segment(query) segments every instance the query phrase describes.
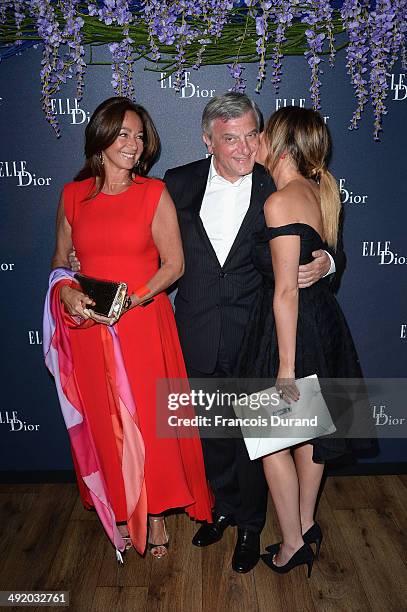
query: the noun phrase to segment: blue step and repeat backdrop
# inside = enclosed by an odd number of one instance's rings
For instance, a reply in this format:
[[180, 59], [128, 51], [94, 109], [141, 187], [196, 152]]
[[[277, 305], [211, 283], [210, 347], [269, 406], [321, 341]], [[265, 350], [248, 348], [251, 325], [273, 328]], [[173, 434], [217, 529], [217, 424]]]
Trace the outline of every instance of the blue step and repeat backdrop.
[[[53, 382], [44, 366], [42, 352], [42, 312], [55, 236], [55, 214], [62, 185], [71, 180], [83, 163], [84, 128], [94, 108], [104, 99], [112, 96], [110, 66], [91, 66], [87, 68], [85, 96], [80, 102], [75, 98], [75, 85], [71, 81], [53, 101], [63, 134], [58, 140], [42, 115], [39, 80], [41, 49], [31, 48], [20, 55], [6, 59], [0, 65], [0, 117], [1, 131], [0, 154], [1, 228], [0, 266], [2, 293], [1, 305], [2, 375], [0, 417], [0, 469], [4, 474], [14, 472], [16, 480], [25, 472], [72, 471], [68, 441]], [[390, 79], [391, 86], [381, 142], [373, 142], [373, 111], [368, 107], [358, 131], [349, 131], [348, 126], [355, 102], [341, 51], [332, 70], [325, 61], [322, 92], [322, 113], [332, 133], [334, 148], [331, 167], [340, 184], [345, 215], [344, 245], [347, 257], [347, 267], [337, 296], [350, 324], [366, 376], [374, 378], [398, 378], [406, 376], [407, 352], [407, 264], [407, 177], [406, 168], [407, 120], [407, 75], [396, 65]], [[208, 67], [188, 73], [182, 92], [175, 92], [170, 76], [145, 70], [145, 64], [137, 63], [135, 69], [136, 98], [151, 113], [162, 139], [162, 155], [151, 175], [162, 177], [166, 169], [203, 157], [206, 152], [201, 139], [200, 119], [203, 108], [210, 98], [229, 89], [232, 83], [225, 66]], [[268, 82], [259, 96], [255, 92], [257, 65], [246, 65], [247, 93], [254, 96], [266, 118], [281, 106], [295, 104], [309, 107], [309, 72], [304, 57], [285, 58], [281, 91], [277, 96]], [[369, 470], [407, 461], [407, 447], [402, 438], [381, 440], [379, 456], [364, 460]], [[98, 52], [101, 60], [109, 61], [106, 49], [101, 47]]]

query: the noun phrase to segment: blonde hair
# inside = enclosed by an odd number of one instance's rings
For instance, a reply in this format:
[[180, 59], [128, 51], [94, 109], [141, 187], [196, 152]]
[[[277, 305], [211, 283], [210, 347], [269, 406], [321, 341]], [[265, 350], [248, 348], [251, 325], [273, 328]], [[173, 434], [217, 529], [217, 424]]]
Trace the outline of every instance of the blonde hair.
[[326, 167], [331, 148], [331, 138], [327, 127], [320, 114], [314, 110], [291, 106], [280, 109], [272, 115], [268, 121], [264, 131], [265, 141], [268, 151], [265, 163], [266, 168], [271, 174], [282, 154], [286, 152], [293, 161], [301, 175], [319, 182], [320, 188], [320, 201], [324, 238], [329, 246], [336, 248], [338, 237], [339, 219], [341, 208], [340, 194], [336, 180]]

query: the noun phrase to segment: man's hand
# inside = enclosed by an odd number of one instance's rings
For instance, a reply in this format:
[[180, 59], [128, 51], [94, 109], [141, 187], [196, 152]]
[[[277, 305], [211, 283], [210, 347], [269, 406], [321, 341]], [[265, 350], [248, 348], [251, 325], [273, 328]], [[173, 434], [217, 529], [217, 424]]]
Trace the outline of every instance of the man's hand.
[[81, 266], [80, 262], [77, 258], [75, 249], [73, 249], [73, 250], [68, 256], [69, 263], [72, 271], [76, 273], [76, 272], [80, 272]]
[[331, 263], [329, 256], [324, 250], [317, 250], [312, 253], [314, 260], [308, 264], [300, 265], [298, 275], [298, 287], [301, 289], [309, 287], [326, 275], [330, 269]]

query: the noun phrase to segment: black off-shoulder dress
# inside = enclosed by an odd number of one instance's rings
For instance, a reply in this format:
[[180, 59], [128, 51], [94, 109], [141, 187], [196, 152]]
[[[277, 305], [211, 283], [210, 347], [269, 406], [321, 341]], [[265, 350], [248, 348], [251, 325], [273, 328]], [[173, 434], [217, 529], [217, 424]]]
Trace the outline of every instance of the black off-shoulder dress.
[[[341, 456], [373, 449], [373, 439], [349, 437], [349, 432], [359, 431], [365, 427], [373, 433], [372, 418], [368, 413], [369, 408], [359, 360], [349, 328], [339, 305], [330, 287], [328, 278], [323, 278], [309, 288], [299, 289], [299, 302], [296, 347], [295, 372], [296, 378], [317, 374], [332, 417], [338, 430], [333, 436], [322, 437], [311, 441], [313, 445], [313, 460], [318, 463], [335, 459]], [[256, 234], [253, 249], [253, 261], [264, 277], [264, 282], [253, 308], [235, 367], [235, 375], [240, 378], [267, 379], [270, 385], [277, 375], [279, 364], [278, 347], [273, 308], [274, 280], [269, 241], [276, 237], [286, 235], [300, 235], [300, 264], [312, 262], [312, 251], [327, 248], [318, 232], [308, 224], [293, 223], [287, 225], [266, 229]], [[359, 421], [355, 430], [355, 419]]]

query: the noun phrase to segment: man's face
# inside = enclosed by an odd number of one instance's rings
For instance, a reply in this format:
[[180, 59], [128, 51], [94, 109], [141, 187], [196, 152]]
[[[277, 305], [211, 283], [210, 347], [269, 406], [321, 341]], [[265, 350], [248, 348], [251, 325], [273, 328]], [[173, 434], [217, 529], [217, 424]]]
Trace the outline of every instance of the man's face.
[[203, 133], [203, 139], [208, 148], [208, 152], [213, 154], [215, 166], [216, 170], [220, 176], [231, 182], [236, 182], [239, 178], [252, 172], [255, 161], [256, 154], [259, 146], [259, 134], [256, 122], [256, 118], [253, 111], [249, 111], [240, 117], [225, 121], [220, 118], [216, 119], [212, 122], [211, 135]]

